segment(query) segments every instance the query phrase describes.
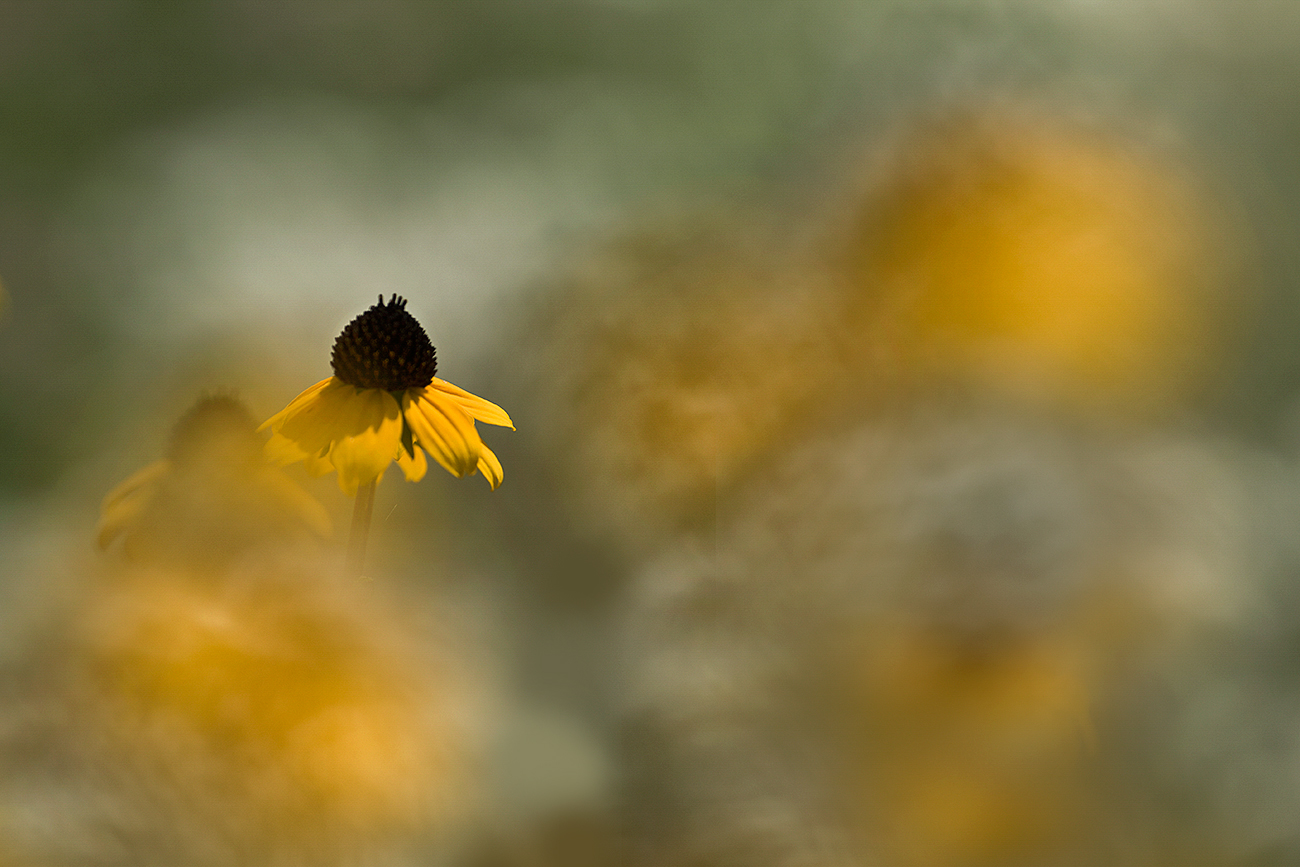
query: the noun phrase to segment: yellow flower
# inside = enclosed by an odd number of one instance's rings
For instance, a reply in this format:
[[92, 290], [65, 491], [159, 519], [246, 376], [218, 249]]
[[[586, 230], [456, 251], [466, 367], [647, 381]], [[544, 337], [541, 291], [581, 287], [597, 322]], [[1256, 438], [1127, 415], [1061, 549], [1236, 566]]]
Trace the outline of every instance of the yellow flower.
[[100, 548], [106, 548], [121, 536], [128, 558], [142, 562], [198, 565], [219, 563], [261, 544], [293, 540], [306, 534], [327, 538], [332, 532], [328, 512], [283, 473], [262, 461], [253, 419], [241, 402], [226, 395], [201, 398], [175, 426], [164, 458], [136, 472], [112, 490], [103, 501], [97, 535]]
[[436, 377], [436, 351], [420, 324], [405, 310], [406, 300], [394, 295], [386, 305], [383, 299], [349, 323], [335, 342], [331, 360], [335, 375], [308, 388], [258, 429], [271, 428], [272, 436], [265, 448], [267, 457], [281, 466], [301, 460], [312, 475], [323, 475], [336, 470], [342, 491], [354, 497], [359, 487], [380, 480], [391, 461], [396, 460], [408, 481], [419, 481], [427, 471], [426, 453], [457, 478], [481, 472], [494, 490], [503, 481], [502, 465], [479, 437], [474, 421], [515, 428], [508, 414], [498, 406]]
[[1194, 182], [1171, 160], [1144, 155], [1133, 142], [1027, 111], [1003, 110], [955, 118], [912, 138], [864, 210], [857, 232], [854, 311], [847, 317], [876, 335], [857, 342], [878, 352], [881, 338], [889, 341], [898, 369], [910, 375], [953, 377], [1012, 397], [1082, 408], [1161, 408], [1209, 372], [1234, 309], [1222, 289], [1232, 274], [1223, 228]]
[[[145, 791], [169, 805], [166, 817], [135, 816], [128, 832], [134, 844], [202, 845], [218, 838], [229, 849], [238, 846], [252, 864], [316, 863], [326, 838], [335, 863], [366, 862], [355, 850], [390, 843], [454, 820], [466, 806], [467, 763], [474, 745], [466, 688], [474, 686], [473, 674], [450, 655], [457, 645], [422, 642], [413, 622], [372, 587], [331, 581], [321, 564], [296, 552], [282, 558], [253, 558], [214, 582], [169, 569], [125, 569], [81, 596], [60, 632], [59, 661], [50, 664], [55, 699], [79, 710], [54, 732], [53, 762], [63, 749], [75, 749], [81, 774], [108, 774], [113, 785], [97, 791], [124, 821]], [[163, 863], [189, 863], [172, 848]]]

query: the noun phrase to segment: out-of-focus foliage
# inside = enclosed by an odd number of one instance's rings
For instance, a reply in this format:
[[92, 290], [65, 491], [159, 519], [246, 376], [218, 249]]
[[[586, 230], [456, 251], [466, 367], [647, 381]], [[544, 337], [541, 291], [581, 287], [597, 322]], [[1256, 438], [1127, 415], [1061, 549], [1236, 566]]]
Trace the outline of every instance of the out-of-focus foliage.
[[1084, 863], [1129, 857], [1110, 836], [1132, 819], [1129, 800], [1107, 776], [1124, 758], [1114, 720], [1138, 703], [1154, 659], [1168, 665], [1197, 631], [1234, 622], [1247, 603], [1239, 583], [1254, 536], [1238, 513], [1246, 493], [1223, 456], [1180, 442], [1118, 440], [1084, 429], [1009, 412], [997, 406], [925, 406], [812, 439], [719, 505], [719, 525], [708, 541], [669, 551], [643, 574], [630, 616], [628, 687], [636, 828], [649, 863], [724, 863], [731, 858], [798, 864], [829, 851], [849, 863], [953, 864]]

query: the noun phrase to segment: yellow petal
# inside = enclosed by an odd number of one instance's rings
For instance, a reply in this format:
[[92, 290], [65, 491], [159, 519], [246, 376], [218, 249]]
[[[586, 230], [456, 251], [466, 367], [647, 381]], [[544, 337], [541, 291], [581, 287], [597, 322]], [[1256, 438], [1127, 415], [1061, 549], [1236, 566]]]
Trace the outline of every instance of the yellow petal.
[[340, 428], [350, 422], [355, 409], [354, 400], [359, 390], [336, 379], [332, 379], [324, 386], [303, 401], [294, 412], [279, 423], [277, 432], [287, 439], [294, 441], [305, 454], [318, 454], [334, 443], [341, 434]]
[[477, 464], [481, 442], [471, 417], [451, 398], [439, 392], [426, 389], [412, 389], [403, 394], [403, 413], [417, 441], [433, 458], [449, 472], [459, 478], [474, 472]]
[[114, 498], [111, 503], [106, 502], [97, 530], [96, 540], [99, 547], [104, 550], [120, 535], [129, 530], [152, 500], [157, 490], [152, 484], [138, 487], [123, 495]]
[[263, 448], [264, 455], [270, 461], [280, 467], [307, 458], [307, 453], [294, 441], [274, 432]]
[[323, 455], [319, 454], [308, 455], [303, 458], [305, 468], [309, 475], [316, 477], [320, 477], [335, 471], [327, 453]]
[[334, 468], [327, 456], [328, 446], [325, 450], [326, 454], [308, 454], [294, 441], [278, 433], [274, 433], [264, 446], [264, 454], [269, 461], [278, 466], [284, 466], [297, 461], [303, 461], [307, 472], [315, 478], [332, 472]]
[[507, 413], [499, 406], [441, 379], [434, 378], [426, 390], [434, 389], [450, 396], [474, 419], [490, 424], [509, 427], [515, 429], [512, 421]]
[[331, 425], [331, 430], [336, 438], [329, 452], [329, 460], [337, 470], [340, 487], [348, 496], [355, 496], [358, 487], [378, 480], [387, 466], [394, 460], [400, 445], [402, 425], [400, 407], [391, 394], [380, 389], [351, 389], [354, 393], [349, 396]]
[[407, 480], [411, 482], [418, 482], [426, 475], [428, 464], [423, 450], [418, 446], [413, 446], [414, 456], [409, 456], [404, 447], [399, 447], [397, 458], [397, 463], [402, 470]]
[[501, 483], [503, 479], [503, 468], [495, 455], [485, 444], [481, 444], [477, 468], [489, 482], [491, 489], [495, 490]]
[[139, 470], [120, 483], [106, 495], [102, 502], [101, 508], [106, 511], [123, 499], [130, 496], [143, 487], [151, 486], [172, 469], [170, 461], [164, 459], [153, 463]]
[[286, 419], [294, 415], [309, 401], [332, 382], [336, 380], [335, 376], [320, 381], [302, 392], [296, 397], [282, 410], [265, 421], [257, 428], [259, 432], [269, 427], [274, 431], [278, 431]]

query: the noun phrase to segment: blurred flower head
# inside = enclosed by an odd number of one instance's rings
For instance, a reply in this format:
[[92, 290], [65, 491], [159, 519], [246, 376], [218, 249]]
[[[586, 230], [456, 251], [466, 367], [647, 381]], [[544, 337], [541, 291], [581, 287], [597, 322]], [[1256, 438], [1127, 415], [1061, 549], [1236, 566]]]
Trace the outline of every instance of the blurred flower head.
[[[416, 622], [376, 597], [374, 586], [346, 585], [325, 578], [331, 571], [296, 556], [244, 565], [219, 582], [191, 580], [170, 570], [123, 570], [90, 588], [27, 661], [39, 675], [20, 696], [4, 742], [10, 757], [31, 753], [0, 780], [2, 797], [28, 806], [27, 824], [17, 828], [20, 842], [40, 863], [60, 863], [80, 846], [133, 863], [345, 864], [402, 848], [463, 815], [474, 795], [466, 769], [471, 756], [465, 655], [447, 655], [448, 633], [431, 643]], [[70, 800], [80, 805], [70, 813], [58, 806]]]
[[1002, 109], [950, 117], [903, 138], [892, 159], [885, 161], [852, 230], [853, 317], [890, 342], [904, 376], [954, 379], [1018, 397], [1084, 407], [1158, 407], [1179, 396], [1204, 373], [1228, 322], [1211, 304], [1226, 274], [1223, 229], [1198, 189], [1172, 159], [1145, 151], [1136, 140], [1023, 110]]
[[358, 487], [378, 481], [395, 459], [408, 481], [419, 481], [427, 471], [426, 451], [445, 469], [458, 478], [480, 471], [495, 490], [503, 478], [502, 468], [494, 453], [481, 441], [474, 421], [514, 428], [509, 416], [500, 407], [438, 378], [435, 350], [424, 330], [406, 310], [406, 301], [394, 295], [387, 304], [383, 299], [350, 322], [336, 340], [331, 358], [335, 375], [308, 388], [259, 428], [273, 431], [265, 450], [268, 457], [280, 466], [302, 460], [314, 476], [337, 471], [340, 488], [350, 497], [356, 494]]
[[[543, 320], [529, 322], [529, 339], [538, 343], [535, 365], [518, 371], [520, 397], [532, 399], [544, 450], [560, 461], [556, 484], [572, 490], [580, 518], [635, 544], [698, 523], [709, 514], [718, 491], [727, 488], [821, 406], [826, 379], [837, 364], [837, 348], [821, 289], [822, 270], [783, 249], [756, 225], [702, 224], [697, 220], [625, 238], [594, 255], [575, 271]], [[761, 224], [764, 219], [748, 213], [735, 219]]]
[[164, 458], [136, 472], [110, 492], [103, 501], [97, 543], [105, 548], [121, 537], [127, 556], [139, 562], [200, 566], [222, 563], [262, 544], [294, 540], [305, 535], [324, 537], [331, 533], [331, 522], [323, 507], [279, 470], [265, 464], [253, 417], [238, 399], [220, 394], [201, 399], [176, 423]]
[[859, 728], [845, 737], [849, 784], [858, 787], [858, 819], [880, 836], [879, 845], [906, 864], [999, 864], [1049, 851], [1079, 825], [1089, 804], [1090, 762], [1097, 748], [1091, 706], [1104, 695], [1095, 658], [1106, 653], [1093, 636], [1067, 623], [1035, 634], [985, 636], [979, 641], [923, 622], [877, 626], [850, 653], [859, 674], [845, 677], [847, 703], [856, 705], [842, 722]]

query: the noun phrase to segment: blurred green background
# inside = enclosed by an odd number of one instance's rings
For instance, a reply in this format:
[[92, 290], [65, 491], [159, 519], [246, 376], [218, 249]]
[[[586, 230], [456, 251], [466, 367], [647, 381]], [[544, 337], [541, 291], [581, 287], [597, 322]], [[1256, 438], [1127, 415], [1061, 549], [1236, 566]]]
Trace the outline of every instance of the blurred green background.
[[1008, 91], [1167, 130], [1237, 209], [1263, 301], [1230, 384], [1214, 403], [1215, 418], [1256, 435], [1274, 435], [1287, 410], [1299, 358], [1292, 347], [1298, 304], [1289, 282], [1296, 226], [1294, 81], [1296, 13], [1272, 2], [839, 2], [835, 0], [695, 2], [340, 2], [232, 3], [57, 0], [1, 4], [0, 271], [12, 297], [4, 325], [2, 489], [15, 498], [47, 489], [116, 431], [125, 406], [138, 407], [166, 385], [175, 349], [260, 327], [274, 339], [297, 339], [308, 323], [326, 332], [379, 289], [451, 298], [433, 335], [446, 352], [491, 343], [502, 330], [462, 321], [517, 295], [559, 256], [655, 209], [691, 207], [748, 197], [780, 198], [834, 177], [826, 169], [907, 113], [973, 95]]
[[[1260, 826], [1215, 836], [1205, 863], [1294, 864], [1299, 816], [1290, 768], [1300, 767], [1289, 525], [1300, 426], [1300, 6], [1270, 0], [0, 0], [0, 551], [5, 598], [30, 598], [49, 564], [88, 558], [101, 496], [161, 453], [172, 424], [203, 393], [236, 393], [261, 420], [328, 372], [337, 331], [379, 295], [402, 294], [438, 349], [440, 376], [506, 406], [520, 430], [485, 435], [506, 466], [500, 490], [433, 472], [419, 486], [388, 477], [377, 504], [372, 562], [414, 610], [437, 610], [471, 632], [481, 686], [487, 803], [463, 842], [418, 863], [695, 866], [756, 861], [721, 831], [715, 852], [679, 816], [731, 802], [699, 780], [734, 758], [691, 752], [716, 732], [701, 695], [730, 697], [726, 661], [735, 644], [800, 655], [826, 598], [765, 635], [786, 590], [751, 600], [709, 568], [691, 565], [695, 548], [746, 563], [757, 583], [836, 572], [825, 548], [855, 552], [853, 533], [799, 548], [821, 513], [873, 486], [805, 490], [787, 456], [828, 441], [827, 454], [858, 453], [837, 431], [878, 423], [908, 466], [890, 484], [923, 500], [926, 527], [945, 522], [943, 486], [882, 406], [940, 404], [957, 418], [922, 429], [916, 441], [982, 426], [986, 411], [1012, 433], [988, 435], [994, 454], [933, 447], [975, 473], [1061, 439], [1089, 458], [1061, 471], [1064, 482], [1034, 465], [1008, 485], [1042, 495], [1044, 522], [1090, 532], [1147, 494], [1090, 496], [1071, 487], [1091, 472], [1126, 480], [1127, 438], [1188, 442], [1227, 481], [1192, 485], [1167, 560], [1234, 587], [1267, 615], [1217, 630], [1213, 645], [1186, 656], [1113, 651], [1132, 669], [1172, 671], [1154, 708], [1118, 700], [1097, 725], [1140, 782], [1136, 825], [1112, 850], [1132, 853], [1125, 864], [1191, 866], [1181, 858], [1269, 798]], [[1021, 140], [1051, 196], [1053, 170], [1136, 164], [1143, 180], [1115, 183], [1119, 214], [1153, 215], [1136, 247], [1205, 221], [1212, 262], [1187, 346], [1187, 381], [1159, 412], [1062, 409], [1004, 396], [996, 384], [912, 382], [906, 368], [963, 368], [970, 359], [934, 361], [874, 299], [908, 297], [913, 274], [948, 256], [956, 274], [968, 265], [962, 233], [928, 246], [926, 217], [909, 212], [909, 144], [969, 113], [1013, 156]], [[742, 694], [722, 730], [736, 751], [735, 767], [784, 750], [751, 734], [774, 723]], [[1006, 862], [958, 843], [935, 853], [898, 843], [899, 865], [968, 867]], [[909, 538], [936, 574], [980, 546], [959, 533]], [[346, 527], [349, 506], [331, 482], [295, 476]], [[749, 536], [793, 523], [791, 546], [767, 557]], [[920, 320], [938, 344], [980, 317]], [[1095, 852], [1063, 844], [1037, 864], [1084, 864]], [[1141, 198], [1164, 170], [1193, 195]], [[1090, 621], [1078, 643], [1100, 657], [1114, 638]], [[1079, 572], [1125, 571], [1081, 543]], [[1145, 765], [1151, 746], [1176, 728], [1177, 756]], [[1174, 582], [1169, 594], [1212, 609], [1220, 597]], [[1173, 478], [1202, 480], [1195, 467], [1151, 458]], [[1044, 205], [1069, 236], [1077, 205]], [[861, 678], [888, 695], [889, 660]], [[1231, 525], [1233, 554], [1201, 549]], [[1145, 324], [1158, 357], [1164, 329], [1159, 318]], [[26, 641], [17, 614], [3, 644]]]

